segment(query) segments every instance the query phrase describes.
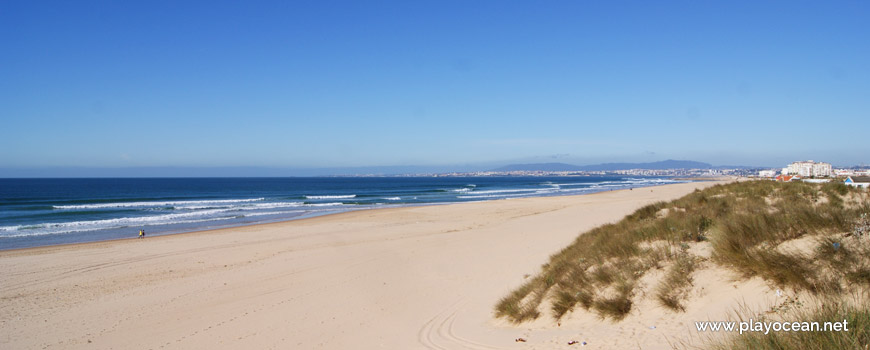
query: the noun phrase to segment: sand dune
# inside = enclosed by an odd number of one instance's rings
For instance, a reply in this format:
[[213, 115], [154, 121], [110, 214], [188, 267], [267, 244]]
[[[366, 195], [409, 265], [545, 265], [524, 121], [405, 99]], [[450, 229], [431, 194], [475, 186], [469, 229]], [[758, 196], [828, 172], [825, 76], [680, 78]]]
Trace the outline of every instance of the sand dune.
[[[647, 203], [674, 199], [713, 182], [680, 184], [579, 196], [517, 199], [486, 202], [362, 211], [296, 221], [150, 238], [0, 252], [0, 299], [0, 349], [64, 348], [212, 349], [219, 348], [282, 349], [297, 348], [354, 349], [475, 349], [568, 348], [566, 340], [586, 340], [591, 348], [670, 348], [668, 342], [685, 338], [689, 326], [652, 307], [615, 325], [588, 315], [576, 315], [558, 326], [546, 318], [518, 327], [492, 317], [493, 304], [583, 231], [619, 219]], [[721, 313], [735, 303], [731, 291], [717, 291], [704, 300], [719, 300], [712, 312]], [[703, 307], [690, 308], [692, 317], [707, 317]], [[529, 340], [525, 343], [513, 342], [518, 336]]]

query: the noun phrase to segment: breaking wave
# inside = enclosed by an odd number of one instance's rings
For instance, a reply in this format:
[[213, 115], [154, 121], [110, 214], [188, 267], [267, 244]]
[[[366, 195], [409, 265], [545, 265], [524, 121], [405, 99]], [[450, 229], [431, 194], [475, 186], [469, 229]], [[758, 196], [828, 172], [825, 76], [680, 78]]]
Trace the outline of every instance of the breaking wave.
[[95, 209], [118, 208], [154, 207], [169, 207], [189, 205], [193, 207], [200, 206], [200, 207], [224, 205], [234, 203], [244, 203], [262, 201], [266, 198], [255, 198], [253, 199], [210, 200], [180, 201], [161, 201], [139, 202], [122, 202], [108, 203], [92, 204], [70, 205], [61, 205], [53, 206], [54, 209]]
[[354, 195], [315, 195], [311, 196], [305, 195], [306, 199], [349, 199], [356, 198], [356, 197], [355, 193]]

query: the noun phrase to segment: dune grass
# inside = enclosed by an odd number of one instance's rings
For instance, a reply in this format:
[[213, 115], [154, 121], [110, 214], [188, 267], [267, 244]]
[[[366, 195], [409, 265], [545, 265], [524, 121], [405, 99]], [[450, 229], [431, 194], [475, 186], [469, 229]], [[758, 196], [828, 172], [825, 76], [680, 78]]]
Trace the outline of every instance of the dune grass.
[[865, 302], [847, 302], [842, 299], [820, 300], [814, 304], [820, 306], [810, 309], [794, 309], [787, 312], [784, 318], [791, 321], [810, 322], [818, 322], [821, 326], [826, 322], [847, 322], [848, 331], [826, 331], [778, 332], [772, 331], [767, 334], [760, 332], [750, 332], [724, 338], [706, 345], [704, 349], [713, 350], [777, 350], [794, 349], [843, 350], [847, 349], [860, 350], [866, 350], [870, 345], [870, 303]]
[[[763, 181], [747, 181], [715, 186], [694, 192], [672, 202], [659, 202], [644, 206], [617, 223], [601, 226], [578, 236], [572, 244], [552, 256], [537, 275], [499, 301], [495, 308], [496, 315], [518, 323], [540, 317], [542, 304], [549, 304], [551, 313], [557, 320], [578, 307], [606, 318], [619, 321], [630, 312], [639, 279], [652, 269], [667, 267], [664, 278], [655, 290], [655, 296], [663, 307], [678, 312], [684, 309], [683, 303], [692, 284], [692, 272], [705, 259], [686, 253], [688, 244], [710, 244], [713, 252], [709, 263], [728, 268], [747, 278], [758, 276], [777, 286], [819, 294], [841, 293], [849, 285], [870, 285], [869, 249], [865, 239], [855, 241], [860, 234], [856, 228], [870, 211], [867, 192], [837, 183], [818, 184]], [[814, 254], [806, 256], [799, 252], [781, 251], [777, 248], [781, 243], [809, 236], [820, 238]]]
[[674, 311], [684, 311], [685, 308], [682, 302], [687, 296], [692, 284], [692, 273], [695, 269], [696, 265], [695, 257], [683, 252], [674, 261], [667, 273], [667, 274], [655, 290], [657, 300], [663, 306]]

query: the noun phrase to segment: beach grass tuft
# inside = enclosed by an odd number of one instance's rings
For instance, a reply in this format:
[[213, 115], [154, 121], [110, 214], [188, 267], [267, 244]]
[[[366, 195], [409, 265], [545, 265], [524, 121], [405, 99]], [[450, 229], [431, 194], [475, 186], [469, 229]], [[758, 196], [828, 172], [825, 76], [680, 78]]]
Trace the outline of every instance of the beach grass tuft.
[[673, 262], [664, 278], [656, 289], [656, 297], [662, 306], [673, 311], [686, 311], [682, 301], [687, 297], [693, 281], [692, 274], [695, 269], [696, 263], [695, 258], [684, 251], [676, 257]]
[[821, 299], [814, 303], [817, 307], [792, 309], [784, 316], [789, 320], [799, 320], [803, 322], [818, 322], [821, 326], [828, 322], [847, 322], [848, 331], [815, 330], [795, 332], [748, 332], [717, 340], [708, 344], [703, 348], [710, 350], [797, 350], [805, 349], [836, 350], [846, 349], [865, 350], [870, 346], [870, 305], [867, 301], [853, 301], [848, 298], [839, 298], [835, 299]]

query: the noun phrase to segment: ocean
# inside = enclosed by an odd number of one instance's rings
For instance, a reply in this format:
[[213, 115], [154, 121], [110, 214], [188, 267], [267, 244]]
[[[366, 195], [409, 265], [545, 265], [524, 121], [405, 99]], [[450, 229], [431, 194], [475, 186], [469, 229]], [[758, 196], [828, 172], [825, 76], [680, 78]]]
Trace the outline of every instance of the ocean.
[[602, 176], [598, 177], [346, 177], [308, 178], [174, 178], [60, 179], [0, 179], [0, 250], [137, 237], [139, 229], [145, 229], [148, 236], [160, 235], [297, 219], [347, 211], [404, 206], [427, 205], [527, 197], [581, 194], [678, 182], [667, 178]]

